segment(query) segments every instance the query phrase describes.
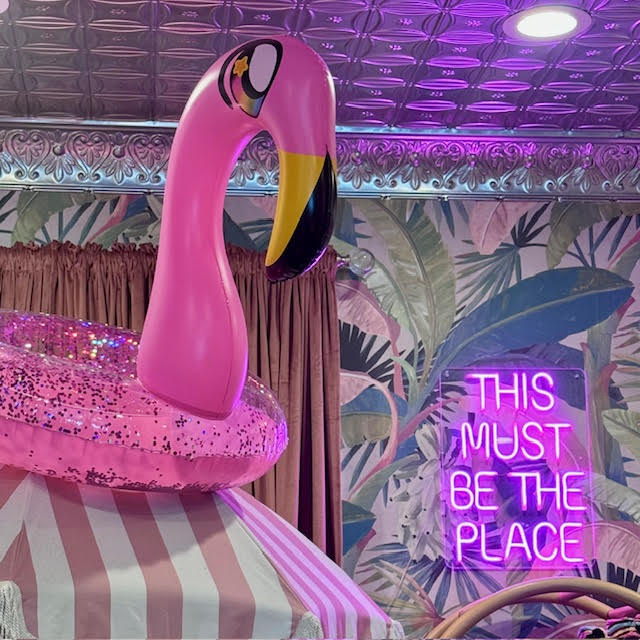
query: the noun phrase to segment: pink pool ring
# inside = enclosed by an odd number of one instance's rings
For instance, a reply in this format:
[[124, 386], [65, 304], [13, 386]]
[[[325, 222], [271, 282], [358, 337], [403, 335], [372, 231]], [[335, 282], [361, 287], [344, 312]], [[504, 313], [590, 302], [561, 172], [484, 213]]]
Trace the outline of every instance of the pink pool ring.
[[262, 475], [275, 463], [288, 443], [284, 416], [272, 392], [257, 378], [248, 376], [239, 402], [224, 421], [209, 420], [180, 411], [146, 391], [135, 376], [139, 334], [99, 324], [47, 315], [0, 311], [0, 459], [4, 462], [27, 470], [89, 484], [129, 489], [162, 490], [209, 490], [245, 484]]

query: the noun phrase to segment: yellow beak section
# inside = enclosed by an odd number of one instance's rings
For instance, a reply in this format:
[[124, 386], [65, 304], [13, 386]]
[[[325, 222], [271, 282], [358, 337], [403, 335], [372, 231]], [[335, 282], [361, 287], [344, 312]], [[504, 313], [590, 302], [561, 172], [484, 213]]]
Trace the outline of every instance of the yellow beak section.
[[272, 280], [282, 280], [293, 277], [303, 272], [316, 262], [324, 251], [332, 233], [337, 196], [337, 187], [335, 165], [328, 153], [324, 156], [300, 154], [279, 151], [280, 171], [280, 187], [272, 234], [266, 257], [267, 275]]
[[284, 252], [291, 239], [303, 212], [308, 203], [320, 176], [326, 158], [320, 156], [291, 153], [284, 151], [278, 151], [280, 169], [279, 178], [280, 188], [272, 233], [266, 257], [266, 265], [270, 266], [276, 262]]

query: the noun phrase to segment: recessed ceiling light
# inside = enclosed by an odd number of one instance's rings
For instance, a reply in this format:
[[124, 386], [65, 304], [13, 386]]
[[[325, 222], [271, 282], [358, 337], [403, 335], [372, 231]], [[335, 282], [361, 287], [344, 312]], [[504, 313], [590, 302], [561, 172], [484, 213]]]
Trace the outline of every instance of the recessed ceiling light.
[[507, 35], [518, 40], [535, 41], [549, 41], [569, 38], [585, 31], [591, 25], [591, 19], [588, 13], [579, 8], [555, 5], [544, 5], [516, 13], [509, 17], [504, 24], [504, 30]]

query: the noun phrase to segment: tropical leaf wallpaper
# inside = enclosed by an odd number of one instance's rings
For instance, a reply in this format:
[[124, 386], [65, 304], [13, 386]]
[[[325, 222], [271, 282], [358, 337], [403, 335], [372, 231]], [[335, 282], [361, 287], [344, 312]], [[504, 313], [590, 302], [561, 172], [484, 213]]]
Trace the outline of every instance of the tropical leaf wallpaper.
[[[369, 249], [377, 258], [373, 270], [363, 280], [342, 271], [338, 291], [342, 336], [343, 496], [344, 500], [345, 568], [392, 616], [402, 622], [409, 637], [419, 637], [454, 608], [528, 577], [521, 571], [486, 571], [479, 565], [464, 571], [448, 569], [443, 559], [440, 513], [438, 413], [454, 409], [461, 400], [456, 387], [438, 389], [439, 375], [447, 367], [585, 368], [589, 383], [587, 398], [581, 385], [565, 389], [565, 401], [591, 423], [594, 476], [587, 496], [600, 520], [597, 525], [598, 547], [579, 572], [639, 588], [640, 487], [638, 461], [640, 454], [640, 308], [630, 292], [640, 273], [640, 204], [539, 202], [352, 200], [341, 203], [334, 245], [342, 255], [352, 254], [356, 247]], [[472, 637], [544, 637], [565, 633], [589, 619], [573, 609], [529, 603], [500, 613], [473, 629]]]
[[[440, 517], [438, 412], [454, 409], [461, 398], [454, 385], [439, 392], [439, 374], [447, 367], [487, 366], [584, 368], [589, 382], [586, 402], [582, 388], [568, 388], [563, 399], [591, 423], [594, 474], [587, 496], [599, 519], [584, 535], [596, 534], [599, 545], [580, 572], [640, 589], [640, 306], [632, 289], [640, 275], [640, 203], [377, 200], [340, 200], [333, 244], [342, 256], [366, 248], [376, 257], [372, 271], [360, 279], [348, 269], [340, 269], [337, 290], [341, 335], [342, 467], [345, 569], [393, 617], [402, 622], [409, 637], [420, 637], [455, 607], [527, 577], [520, 572], [488, 572], [479, 566], [452, 572], [443, 561]], [[0, 194], [0, 243], [67, 241], [75, 243], [157, 242], [162, 212], [162, 201], [154, 196], [106, 196], [29, 192]], [[485, 620], [471, 632], [475, 638], [572, 636], [588, 618], [567, 607], [527, 603]], [[224, 215], [226, 241], [257, 250], [267, 249], [275, 198], [228, 198]]]

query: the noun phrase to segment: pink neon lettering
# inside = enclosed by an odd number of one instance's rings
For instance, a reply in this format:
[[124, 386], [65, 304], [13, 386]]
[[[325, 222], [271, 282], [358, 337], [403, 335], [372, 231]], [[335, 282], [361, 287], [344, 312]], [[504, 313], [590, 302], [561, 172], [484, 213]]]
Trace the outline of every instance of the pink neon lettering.
[[537, 410], [545, 412], [546, 411], [550, 411], [553, 407], [555, 402], [554, 395], [547, 389], [546, 389], [539, 384], [541, 380], [545, 380], [550, 388], [552, 389], [554, 385], [554, 381], [550, 373], [540, 372], [533, 375], [531, 381], [533, 390], [548, 400], [547, 404], [542, 404], [537, 401], [535, 397], [532, 397], [532, 404]]
[[462, 452], [462, 459], [465, 460], [469, 458], [470, 454], [470, 448], [476, 451], [480, 451], [484, 440], [485, 453], [485, 457], [489, 459], [490, 453], [489, 424], [486, 422], [482, 422], [478, 430], [477, 440], [474, 440], [473, 433], [473, 426], [468, 422], [463, 422], [461, 426]]
[[543, 486], [540, 472], [536, 471], [534, 472], [510, 472], [506, 475], [520, 480], [520, 501], [522, 510], [526, 511], [528, 507], [527, 480], [532, 478], [535, 482], [536, 509], [541, 510], [543, 505], [543, 498], [545, 494], [552, 494], [557, 508], [562, 505], [566, 510], [573, 511], [585, 511], [586, 507], [582, 505], [570, 504], [568, 494], [581, 494], [581, 487], [570, 487], [568, 484], [570, 478], [586, 478], [585, 472], [566, 472], [562, 473], [556, 472], [553, 475], [553, 483], [549, 486]]
[[516, 372], [512, 374], [512, 386], [501, 386], [499, 373], [489, 372], [491, 373], [476, 373], [468, 374], [467, 378], [478, 380], [480, 384], [481, 409], [485, 410], [487, 406], [487, 399], [489, 386], [489, 381], [493, 381], [493, 398], [498, 409], [502, 406], [502, 397], [511, 397], [516, 409], [529, 407], [529, 394], [532, 393], [531, 402], [532, 406], [542, 412], [550, 411], [554, 407], [555, 401], [554, 394], [549, 390], [554, 388], [554, 379], [548, 372], [539, 372], [534, 374], [531, 379], [531, 389], [529, 389], [529, 382], [526, 372], [519, 376]]
[[570, 478], [580, 478], [585, 479], [587, 475], [583, 472], [573, 472], [569, 471], [564, 473], [562, 476], [562, 485], [563, 507], [569, 511], [586, 511], [586, 505], [581, 505], [569, 504], [569, 494], [575, 494], [582, 495], [582, 491], [581, 487], [569, 487], [568, 482]]
[[544, 423], [544, 428], [550, 428], [554, 430], [554, 447], [555, 459], [559, 461], [561, 452], [560, 445], [560, 429], [571, 428], [571, 424], [567, 423]]
[[[520, 522], [511, 523], [503, 556], [493, 554], [488, 550], [487, 537], [487, 525], [467, 521], [459, 524], [456, 528], [456, 557], [458, 562], [462, 562], [467, 547], [478, 543], [480, 554], [484, 561], [491, 563], [496, 563], [509, 560], [519, 549], [530, 562], [535, 558], [543, 562], [550, 562], [556, 559], [559, 551], [563, 561], [570, 564], [584, 562], [583, 557], [572, 557], [567, 552], [567, 547], [571, 545], [579, 545], [581, 540], [569, 538], [568, 529], [581, 527], [580, 523], [565, 523], [561, 525], [559, 530], [553, 523], [546, 521], [540, 522], [533, 528], [531, 541], [528, 540], [523, 526]], [[551, 541], [545, 545], [544, 529], [550, 533]], [[546, 554], [542, 553], [546, 546], [551, 550]]]
[[[513, 433], [513, 437], [503, 436], [499, 436], [498, 431], [498, 424], [494, 422], [493, 425], [493, 450], [496, 457], [504, 461], [512, 460], [517, 456], [519, 447], [518, 430], [514, 428]], [[500, 442], [505, 443], [512, 443], [512, 450], [509, 454], [500, 450]]]
[[530, 428], [537, 429], [541, 438], [543, 434], [543, 428], [538, 422], [529, 421], [522, 426], [522, 439], [535, 446], [539, 449], [537, 454], [529, 453], [523, 446], [522, 453], [525, 458], [531, 461], [539, 460], [544, 457], [544, 447], [541, 441], [531, 436], [528, 432]]
[[525, 512], [528, 508], [527, 484], [526, 483], [528, 478], [537, 479], [539, 478], [539, 472], [510, 472], [507, 474], [509, 477], [520, 478], [520, 495], [521, 509]]
[[481, 494], [490, 494], [493, 496], [493, 487], [480, 487], [480, 480], [483, 478], [495, 478], [498, 474], [497, 472], [489, 471], [476, 472], [474, 479], [475, 496], [474, 505], [477, 510], [492, 511], [498, 510], [498, 506], [494, 504], [485, 505], [481, 504]]
[[[474, 505], [474, 494], [470, 487], [472, 486], [472, 480], [470, 475], [468, 472], [461, 470], [457, 470], [452, 473], [450, 479], [451, 501], [452, 507], [457, 510], [466, 510], [470, 508]], [[457, 494], [461, 494], [468, 499], [466, 503], [459, 503], [457, 499]], [[456, 484], [456, 478], [464, 478], [464, 485], [462, 486]]]
[[[486, 478], [493, 478], [497, 476], [497, 472], [490, 471], [478, 472], [472, 477], [469, 472], [462, 470], [455, 470], [450, 477], [450, 485], [451, 505], [453, 509], [461, 511], [473, 508], [483, 511], [493, 511], [498, 509], [498, 506], [493, 504], [482, 504], [481, 498], [483, 494], [493, 494], [493, 488], [479, 485], [481, 481]], [[462, 485], [456, 482], [459, 477], [463, 480]], [[463, 499], [458, 499], [460, 495]]]
[[521, 383], [523, 391], [522, 397], [523, 401], [523, 409], [528, 409], [528, 395], [529, 395], [527, 374], [522, 372], [521, 376], [522, 380]]
[[[531, 561], [532, 557], [531, 551], [527, 542], [523, 526], [520, 522], [516, 522], [511, 525], [506, 546], [505, 557], [506, 561], [509, 557], [514, 549], [522, 549], [528, 560]], [[517, 530], [520, 540], [516, 542], [515, 535]]]
[[501, 400], [502, 396], [512, 396], [515, 408], [518, 409], [520, 404], [519, 401], [520, 397], [519, 390], [519, 382], [518, 375], [514, 373], [512, 378], [513, 382], [513, 388], [506, 387], [506, 388], [500, 386], [499, 376], [496, 381], [496, 405], [499, 410], [501, 407]]
[[542, 554], [539, 542], [539, 533], [542, 528], [548, 528], [553, 536], [557, 536], [558, 532], [557, 528], [550, 522], [543, 521], [539, 523], [534, 527], [533, 534], [533, 550], [536, 557], [542, 561], [547, 562], [554, 560], [557, 556], [559, 550], [555, 547], [550, 555], [546, 556]]
[[486, 380], [490, 379], [494, 379], [494, 385], [499, 385], [499, 377], [497, 373], [474, 373], [468, 375], [467, 378], [478, 379], [480, 382], [480, 398], [481, 400], [480, 405], [482, 410], [486, 410], [487, 405], [486, 395], [487, 396]]
[[[582, 486], [587, 476], [586, 471], [579, 471], [571, 464], [560, 464], [566, 436], [575, 426], [549, 414], [555, 407], [554, 376], [547, 372], [471, 372], [466, 378], [475, 382], [480, 407], [474, 406], [469, 410], [477, 412], [474, 421], [461, 422], [458, 461], [465, 461], [465, 467], [443, 472], [444, 487], [449, 483], [449, 498], [455, 541], [448, 550], [460, 563], [471, 550], [489, 564], [509, 566], [509, 559], [517, 555], [531, 563], [535, 558], [544, 563], [560, 563], [572, 565], [583, 562], [581, 535], [575, 531], [589, 521], [586, 516], [571, 516], [572, 513], [588, 511], [582, 499]], [[501, 525], [492, 514], [500, 510], [501, 500], [498, 489], [507, 477], [513, 479], [514, 506], [522, 509], [522, 514], [508, 525], [509, 530], [502, 533], [503, 546], [488, 549], [492, 528]], [[553, 460], [557, 462], [546, 471], [491, 471], [492, 461], [501, 461], [521, 469], [532, 466], [519, 463]], [[542, 512], [544, 504], [551, 502], [556, 512], [551, 521], [531, 522], [534, 510]], [[528, 417], [527, 412], [535, 411], [546, 414], [544, 418]], [[495, 411], [507, 405], [510, 409], [503, 414]], [[568, 466], [570, 470], [552, 471]], [[501, 415], [513, 421], [500, 420]]]
[[[526, 459], [532, 461], [539, 460], [553, 455], [555, 460], [559, 460], [561, 453], [561, 440], [562, 430], [571, 428], [571, 424], [562, 422], [546, 422], [542, 424], [530, 420], [520, 427], [514, 423], [512, 427], [512, 435], [500, 435], [500, 423], [483, 421], [476, 429], [469, 421], [461, 423], [462, 460], [470, 459], [473, 451], [483, 452], [486, 458], [490, 458], [491, 450], [498, 459], [505, 461], [513, 460], [520, 454]], [[542, 439], [545, 428], [553, 431], [553, 452], [547, 452]]]
[[501, 562], [502, 560], [501, 556], [490, 555], [487, 549], [487, 538], [486, 525], [482, 524], [480, 526], [480, 551], [482, 559], [487, 562], [494, 563]]
[[[462, 549], [463, 544], [471, 544], [478, 539], [478, 530], [475, 524], [471, 522], [461, 522], [456, 528], [456, 557], [459, 563], [463, 558]], [[462, 533], [463, 529], [471, 530], [472, 537], [463, 537]]]
[[[502, 558], [499, 556], [491, 555], [487, 549], [487, 533], [485, 524], [478, 525], [471, 522], [463, 522], [456, 527], [456, 555], [458, 562], [462, 561], [463, 555], [463, 545], [471, 545], [480, 539], [480, 554], [484, 561], [492, 563], [502, 562]], [[464, 537], [462, 534], [463, 529], [468, 529], [470, 533], [468, 537]]]
[[538, 471], [536, 479], [536, 498], [538, 511], [542, 509], [542, 504], [543, 494], [550, 494], [554, 495], [556, 508], [560, 509], [561, 503], [561, 484], [558, 471], [553, 474], [554, 481], [554, 485], [546, 487], [542, 487], [542, 479], [540, 474]]
[[567, 538], [567, 529], [572, 528], [578, 528], [582, 525], [578, 523], [563, 523], [560, 527], [561, 558], [568, 563], [575, 563], [584, 562], [584, 557], [568, 557], [566, 547], [569, 545], [581, 544], [579, 540], [572, 540]]

